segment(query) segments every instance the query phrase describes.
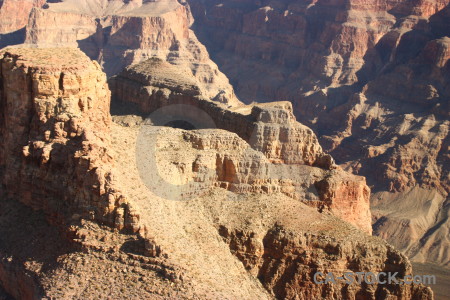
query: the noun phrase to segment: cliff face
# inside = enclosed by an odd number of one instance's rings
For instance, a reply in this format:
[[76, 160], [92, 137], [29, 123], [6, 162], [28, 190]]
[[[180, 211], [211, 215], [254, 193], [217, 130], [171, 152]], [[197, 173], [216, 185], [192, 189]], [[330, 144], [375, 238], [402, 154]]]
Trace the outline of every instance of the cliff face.
[[25, 28], [27, 24], [31, 10], [35, 7], [41, 7], [47, 1], [43, 0], [2, 0], [0, 3], [0, 48], [12, 45], [21, 44], [25, 41]]
[[[352, 1], [307, 1], [300, 3], [293, 1], [226, 1], [220, 5], [218, 1], [190, 0], [196, 23], [194, 27], [217, 61], [231, 79], [236, 81], [236, 90], [245, 101], [271, 101], [279, 99], [307, 98], [318, 92], [314, 97], [320, 100], [320, 92], [327, 94], [329, 88], [355, 84], [362, 85], [393, 59], [398, 59], [398, 55], [404, 55], [394, 51], [405, 33], [416, 30], [421, 31], [428, 26], [423, 25], [427, 18], [434, 17], [447, 5], [449, 1]], [[299, 114], [312, 121], [311, 108], [299, 102]], [[444, 37], [446, 32], [434, 32], [436, 38]], [[238, 64], [242, 63], [241, 68], [232, 68]], [[333, 103], [326, 103], [329, 107]]]
[[[166, 165], [192, 165], [192, 172], [182, 175], [188, 181], [189, 176], [195, 178], [194, 182], [201, 182], [200, 178], [209, 178], [205, 170], [216, 170], [217, 178], [207, 182], [207, 186], [220, 186], [232, 191], [239, 192], [281, 193], [320, 209], [331, 209], [337, 215], [368, 232], [371, 233], [369, 203], [370, 191], [363, 178], [347, 174], [335, 166], [332, 158], [323, 152], [313, 131], [296, 121], [289, 102], [280, 102], [251, 106], [242, 106], [229, 109], [218, 103], [210, 101], [199, 96], [199, 89], [194, 82], [184, 79], [177, 69], [169, 64], [158, 60], [152, 59], [128, 68], [110, 80], [110, 85], [116, 100], [125, 104], [137, 104], [141, 113], [150, 113], [149, 118], [155, 125], [165, 125], [172, 120], [185, 120], [196, 128], [223, 129], [235, 133], [245, 141], [240, 142], [237, 138], [194, 135], [184, 137], [200, 150], [221, 150], [221, 154], [211, 154], [209, 159], [205, 159], [205, 154], [194, 157], [188, 162], [167, 162]], [[187, 146], [174, 146], [175, 141], [170, 141], [172, 147], [182, 148]], [[237, 148], [243, 150], [238, 154], [232, 155]]]
[[[221, 1], [190, 0], [190, 4], [195, 20], [194, 29], [220, 67], [233, 83], [238, 96], [243, 102], [285, 100], [293, 102], [294, 112], [299, 120], [317, 133], [324, 150], [331, 154], [344, 169], [366, 177], [373, 190], [372, 203], [376, 212], [374, 222], [383, 217], [383, 225], [375, 224], [376, 232], [420, 261], [428, 259], [445, 265], [449, 260], [440, 255], [431, 255], [429, 244], [438, 243], [445, 254], [450, 244], [446, 235], [448, 206], [449, 178], [448, 160], [449, 76], [448, 50], [450, 9], [448, 1], [309, 1], [301, 3], [293, 1]], [[406, 241], [407, 232], [391, 235], [398, 227], [398, 222], [409, 223], [409, 229], [415, 232], [413, 241]], [[415, 213], [398, 213], [399, 207], [406, 207], [414, 202], [420, 206]], [[429, 233], [436, 231], [437, 238], [430, 238]], [[408, 195], [414, 195], [416, 201], [409, 201]], [[439, 209], [428, 209], [426, 202]], [[435, 190], [440, 195], [431, 195]]]
[[92, 59], [97, 60], [103, 67], [108, 76], [116, 74], [125, 67], [152, 57], [156, 57], [167, 61], [181, 69], [189, 76], [195, 79], [205, 96], [230, 105], [238, 103], [228, 80], [210, 59], [208, 53], [203, 45], [199, 43], [194, 33], [189, 29], [192, 19], [189, 8], [185, 3], [174, 0], [164, 1], [85, 1], [66, 0], [56, 3], [47, 3], [42, 9], [36, 8], [31, 13], [26, 31], [26, 43], [43, 47], [54, 46], [59, 47], [63, 46], [78, 47]]
[[8, 33], [20, 30], [26, 26], [28, 22], [29, 15], [33, 7], [41, 7], [47, 0], [2, 0], [0, 3], [0, 34]]
[[[255, 273], [266, 288], [272, 292], [277, 299], [308, 299], [317, 297], [330, 298], [354, 299], [360, 297], [366, 299], [384, 299], [388, 298], [423, 299], [432, 298], [431, 294], [424, 293], [422, 289], [413, 286], [406, 289], [396, 287], [393, 289], [374, 284], [369, 290], [350, 285], [340, 284], [330, 286], [321, 284], [315, 284], [311, 275], [319, 271], [325, 274], [332, 272], [336, 274], [343, 274], [349, 270], [360, 270], [369, 267], [379, 272], [395, 270], [402, 274], [407, 274], [411, 272], [411, 267], [404, 260], [401, 254], [390, 247], [379, 249], [373, 241], [363, 240], [353, 235], [343, 239], [336, 239], [334, 234], [327, 236], [323, 236], [307, 232], [294, 232], [276, 224], [261, 237], [255, 232], [244, 230], [229, 229], [224, 226], [220, 227], [219, 231], [224, 239], [230, 246], [232, 253], [238, 257], [249, 271]], [[325, 261], [317, 268], [316, 261]], [[326, 257], [333, 257], [332, 262]], [[321, 230], [330, 230], [328, 227]], [[375, 252], [377, 256], [372, 256]]]
[[[152, 226], [147, 228], [165, 251], [169, 251], [170, 257], [179, 259], [189, 268], [207, 267], [212, 259], [216, 267], [197, 277], [202, 279], [198, 286], [216, 286], [210, 280], [219, 274], [228, 287], [230, 273], [236, 272], [234, 264], [228, 261], [230, 254], [239, 259], [239, 272], [245, 271], [251, 278], [257, 278], [270, 296], [279, 299], [295, 299], [301, 297], [332, 299], [362, 295], [369, 299], [399, 299], [403, 298], [432, 299], [432, 293], [418, 286], [354, 286], [350, 287], [313, 284], [313, 274], [318, 271], [324, 272], [331, 271], [338, 273], [353, 270], [397, 271], [401, 274], [411, 273], [411, 268], [405, 256], [394, 250], [379, 238], [367, 236], [354, 227], [327, 213], [319, 213], [316, 208], [305, 206], [300, 199], [311, 190], [311, 178], [321, 178], [321, 170], [303, 165], [287, 168], [299, 187], [289, 181], [288, 172], [279, 172], [284, 178], [279, 182], [275, 179], [281, 165], [268, 167], [265, 156], [252, 149], [241, 139], [234, 134], [216, 129], [205, 129], [190, 131], [164, 127], [128, 125], [124, 131], [115, 129], [115, 146], [121, 155], [122, 166], [136, 164], [136, 169], [121, 168], [124, 177], [133, 179], [132, 194], [136, 199], [136, 205], [144, 210], [141, 221]], [[242, 278], [240, 291], [249, 291], [246, 279]], [[300, 191], [304, 195], [297, 198], [285, 191]], [[126, 153], [129, 147], [136, 147], [138, 153]], [[154, 198], [150, 203], [146, 196], [151, 190]], [[268, 173], [270, 179], [265, 181], [263, 175]], [[150, 160], [153, 155], [157, 158], [155, 164]], [[224, 242], [217, 245], [218, 236]], [[252, 294], [240, 296], [252, 299]], [[221, 273], [224, 267], [228, 268], [226, 274]], [[172, 196], [181, 194], [181, 199]], [[185, 201], [166, 201], [176, 199]]]
[[[28, 206], [44, 211], [56, 223], [67, 223], [73, 216], [92, 219], [112, 225], [118, 223], [132, 227], [136, 220], [130, 219], [130, 209], [120, 193], [113, 185], [111, 172], [113, 161], [108, 151], [111, 118], [109, 114], [110, 92], [106, 84], [106, 77], [97, 64], [90, 61], [83, 53], [75, 49], [52, 49], [40, 50], [11, 48], [3, 51], [1, 61], [1, 106], [2, 110], [1, 135], [3, 143], [0, 152], [1, 181], [10, 196], [18, 199]], [[128, 217], [126, 221], [119, 219]], [[122, 213], [126, 210], [127, 217]]]

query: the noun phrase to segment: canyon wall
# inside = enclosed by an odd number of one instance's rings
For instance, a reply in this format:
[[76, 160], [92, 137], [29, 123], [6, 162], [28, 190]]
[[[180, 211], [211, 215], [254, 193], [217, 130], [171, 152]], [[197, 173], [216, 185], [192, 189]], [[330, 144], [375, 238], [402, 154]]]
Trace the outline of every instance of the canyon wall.
[[14, 32], [24, 28], [28, 24], [29, 15], [33, 7], [41, 7], [47, 0], [2, 0], [0, 3], [0, 35], [2, 34]]
[[[300, 121], [314, 130], [326, 152], [331, 154], [344, 169], [366, 177], [372, 192], [375, 232], [420, 261], [428, 260], [448, 266], [448, 256], [435, 253], [430, 244], [439, 244], [440, 253], [449, 253], [448, 227], [449, 159], [448, 136], [449, 126], [450, 72], [449, 66], [450, 10], [448, 1], [267, 1], [214, 1], [190, 0], [195, 21], [193, 28], [221, 69], [230, 79], [240, 100], [244, 102], [286, 100], [293, 103], [294, 113]], [[408, 224], [404, 230], [398, 230], [398, 223]], [[416, 207], [415, 214], [412, 209], [398, 211], [406, 207]]]
[[52, 49], [38, 50], [22, 48], [15, 49], [11, 48], [2, 51], [1, 66], [1, 110], [2, 114], [1, 129], [2, 146], [0, 152], [1, 181], [10, 196], [35, 209], [43, 210], [56, 223], [66, 224], [73, 218], [86, 218], [109, 224], [126, 224], [131, 230], [136, 222], [125, 199], [113, 184], [112, 172], [113, 160], [108, 151], [111, 118], [109, 114], [110, 92], [106, 84], [106, 77], [97, 64], [91, 61], [78, 49]]
[[7, 46], [21, 44], [25, 41], [25, 34], [26, 36], [25, 28], [28, 22], [30, 13], [33, 7], [42, 7], [47, 0], [0, 0], [0, 49]]
[[[310, 276], [319, 270], [324, 274], [331, 272], [344, 275], [345, 270], [360, 270], [365, 268], [369, 265], [375, 266], [376, 272], [395, 270], [402, 274], [408, 274], [411, 270], [409, 265], [403, 263], [404, 259], [398, 251], [390, 247], [377, 250], [373, 241], [363, 240], [355, 236], [338, 240], [333, 237], [318, 236], [313, 233], [294, 232], [282, 226], [273, 226], [259, 241], [256, 232], [237, 229], [229, 229], [224, 226], [220, 228], [221, 235], [230, 245], [230, 249], [242, 262], [249, 271], [255, 273], [267, 289], [271, 290], [277, 299], [294, 299], [298, 297], [305, 299], [315, 298], [319, 295], [323, 298], [337, 297], [344, 299], [385, 299], [391, 297], [410, 299], [424, 299], [432, 297], [419, 288], [411, 287], [407, 289], [399, 288], [399, 286], [386, 288], [381, 285], [375, 285], [368, 289], [361, 289], [355, 286], [338, 283], [337, 285], [313, 284]], [[324, 258], [325, 263], [316, 269], [315, 262]], [[324, 257], [335, 257], [331, 263]], [[367, 253], [361, 257], [360, 253]], [[380, 265], [378, 261], [385, 261]], [[317, 280], [324, 280], [322, 276]]]
[[[421, 286], [395, 285], [330, 285], [314, 284], [313, 274], [318, 271], [340, 273], [353, 270], [394, 271], [401, 275], [413, 272], [406, 257], [378, 238], [362, 234], [360, 230], [328, 213], [325, 208], [320, 213], [317, 208], [304, 205], [305, 200], [321, 202], [311, 194], [314, 178], [323, 178], [323, 169], [302, 165], [268, 165], [266, 156], [252, 148], [236, 134], [217, 129], [184, 130], [147, 124], [137, 126], [124, 118], [114, 117], [124, 122], [126, 130], [119, 134], [116, 146], [120, 148], [122, 166], [136, 164], [136, 169], [122, 168], [124, 177], [129, 178], [134, 182], [141, 180], [145, 187], [135, 184], [131, 187], [136, 198], [136, 205], [147, 209], [141, 214], [143, 223], [152, 222], [148, 229], [166, 252], [173, 258], [181, 256], [189, 267], [208, 264], [211, 258], [216, 268], [208, 269], [208, 277], [203, 279], [206, 283], [226, 265], [227, 271], [220, 282], [227, 282], [230, 270], [234, 270], [234, 264], [228, 262], [230, 253], [240, 261], [239, 267], [252, 277], [258, 280], [271, 297], [278, 299], [295, 299], [299, 297], [324, 298], [324, 299], [358, 297], [370, 299], [433, 299], [431, 292]], [[148, 191], [163, 199], [149, 203], [145, 196]], [[344, 177], [341, 172], [332, 177], [341, 183]], [[135, 147], [137, 153], [130, 153], [127, 149]], [[156, 163], [152, 164], [150, 156], [156, 158]], [[217, 237], [224, 243], [217, 246]], [[180, 195], [180, 199], [174, 198], [173, 194]], [[283, 180], [277, 180], [277, 175], [281, 175]], [[292, 183], [287, 174], [292, 174]], [[215, 285], [210, 281], [208, 288]]]
[[[3, 197], [0, 203], [0, 284], [10, 295], [67, 298], [77, 293], [89, 297], [109, 288], [116, 297], [226, 298], [259, 299], [307, 297], [327, 299], [357, 297], [372, 299], [433, 299], [431, 289], [418, 285], [333, 286], [312, 284], [314, 271], [391, 271], [409, 275], [412, 271], [407, 258], [383, 242], [330, 215], [328, 211], [370, 233], [369, 190], [363, 177], [347, 174], [324, 152], [312, 130], [296, 121], [294, 116], [318, 132], [322, 143], [346, 170], [367, 176], [375, 189], [373, 199], [375, 233], [394, 242], [414, 259], [448, 263], [448, 167], [448, 105], [447, 96], [448, 48], [444, 32], [448, 29], [446, 1], [395, 2], [315, 1], [304, 4], [287, 1], [230, 1], [222, 4], [192, 0], [198, 33], [237, 87], [242, 100], [290, 100], [278, 103], [241, 105], [228, 82], [191, 31], [190, 8], [182, 1], [62, 1], [33, 9], [27, 27], [27, 44], [44, 49], [8, 49], [2, 52], [0, 120], [0, 170], [2, 185], [9, 197], [44, 212], [51, 223], [57, 223], [83, 253], [56, 259], [52, 255], [50, 269], [24, 247], [9, 250], [5, 245], [22, 245], [14, 228], [23, 228], [9, 218], [17, 205]], [[57, 48], [67, 46], [77, 47], [101, 64], [110, 76], [128, 65], [145, 61], [111, 79], [111, 90], [128, 106], [135, 102], [145, 114], [176, 105], [189, 105], [207, 113], [215, 127], [197, 132], [165, 128], [166, 141], [151, 140], [159, 154], [157, 177], [177, 183], [188, 183], [185, 195], [193, 201], [172, 201], [150, 187], [137, 166], [146, 164], [135, 157], [140, 133], [156, 129], [146, 126], [111, 124], [109, 113], [109, 93], [101, 68], [75, 49]], [[92, 221], [139, 233], [135, 235], [112, 234]], [[141, 71], [156, 63], [156, 76]], [[204, 39], [203, 33], [214, 29], [213, 41]], [[232, 50], [219, 51], [223, 39]], [[44, 241], [51, 240], [41, 232], [36, 232]], [[102, 278], [99, 273], [114, 274], [111, 278]], [[185, 115], [170, 111], [176, 119]], [[384, 88], [395, 84], [399, 91]], [[71, 277], [68, 285], [61, 275]], [[41, 284], [30, 283], [30, 276]]]
[[192, 18], [189, 7], [186, 3], [177, 0], [157, 1], [126, 1], [118, 0], [105, 2], [97, 0], [91, 1], [66, 0], [56, 3], [48, 3], [42, 8], [36, 8], [32, 10], [26, 30], [26, 38], [25, 43], [35, 45], [39, 47], [78, 47], [92, 59], [96, 60], [101, 64], [108, 76], [116, 74], [125, 67], [153, 57], [165, 60], [175, 65], [197, 81], [199, 86], [206, 97], [231, 105], [239, 102], [235, 96], [232, 88], [227, 79], [210, 59], [208, 53], [203, 45], [199, 43], [195, 35], [190, 29]]
[[[232, 191], [247, 192], [263, 191], [267, 193], [281, 192], [314, 207], [331, 209], [337, 215], [361, 228], [367, 232], [371, 233], [369, 203], [370, 191], [363, 178], [349, 175], [336, 167], [331, 156], [324, 153], [313, 131], [296, 121], [289, 102], [279, 102], [250, 106], [241, 106], [229, 109], [220, 103], [210, 101], [199, 96], [199, 89], [192, 80], [184, 78], [177, 68], [160, 60], [152, 59], [127, 68], [109, 81], [115, 100], [125, 105], [137, 105], [140, 113], [147, 113], [152, 124], [162, 126], [172, 120], [185, 120], [198, 128], [223, 129], [234, 133], [248, 143], [241, 145], [234, 138], [228, 144], [216, 137], [205, 137], [193, 135], [186, 137], [199, 149], [208, 149], [213, 146], [224, 153], [212, 159], [204, 166], [197, 160], [183, 164], [190, 165], [201, 174], [189, 175], [198, 178], [208, 177], [201, 170], [216, 169], [218, 182], [207, 183], [211, 185], [223, 186]], [[237, 148], [245, 149], [247, 145], [265, 156], [259, 156], [252, 152], [235, 156], [231, 154]], [[315, 195], [305, 195], [304, 189], [315, 191]], [[310, 170], [305, 166], [314, 166]]]

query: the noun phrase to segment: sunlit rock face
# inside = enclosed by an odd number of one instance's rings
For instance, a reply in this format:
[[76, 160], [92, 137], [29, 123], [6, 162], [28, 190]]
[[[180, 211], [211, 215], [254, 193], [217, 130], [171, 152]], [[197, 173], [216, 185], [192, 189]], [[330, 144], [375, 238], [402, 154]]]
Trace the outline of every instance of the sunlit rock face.
[[189, 28], [193, 20], [191, 15], [189, 6], [181, 1], [174, 0], [156, 1], [86, 1], [67, 0], [54, 3], [48, 3], [42, 8], [37, 8], [32, 10], [26, 32], [26, 38], [25, 43], [35, 45], [39, 47], [58, 47], [63, 46], [78, 47], [92, 59], [97, 60], [103, 67], [108, 76], [116, 74], [125, 67], [153, 57], [159, 58], [169, 62], [196, 80], [204, 95], [209, 98], [231, 105], [239, 102], [235, 96], [232, 88], [227, 79], [210, 59], [208, 53]]
[[111, 183], [113, 160], [109, 152], [111, 117], [109, 113], [110, 101], [110, 92], [106, 83], [106, 77], [97, 63], [93, 62], [78, 49], [62, 48], [39, 49], [25, 48], [7, 48], [1, 52], [1, 99], [2, 117], [1, 128], [2, 146], [0, 150], [1, 181], [8, 192], [8, 196], [16, 198], [28, 206], [52, 216], [51, 221], [57, 223], [65, 223], [75, 214], [86, 217], [90, 215], [99, 222], [124, 224], [124, 220], [115, 220], [119, 209], [124, 210], [118, 203], [122, 195]]
[[28, 22], [29, 15], [33, 7], [41, 7], [47, 0], [0, 0], [0, 35], [9, 33], [17, 31], [24, 28]]
[[[245, 102], [287, 100], [293, 103], [294, 113], [299, 121], [313, 129], [325, 151], [331, 154], [344, 169], [366, 177], [373, 191], [372, 200], [375, 213], [374, 223], [384, 216], [383, 222], [375, 225], [375, 231], [420, 261], [428, 260], [444, 264], [448, 263], [447, 253], [450, 246], [447, 236], [448, 194], [450, 190], [449, 148], [450, 74], [449, 54], [450, 14], [449, 1], [246, 1], [213, 1], [191, 0], [190, 4], [195, 20], [194, 29], [224, 73], [230, 78], [240, 99]], [[399, 208], [411, 206], [412, 202], [419, 204], [415, 212], [398, 212]], [[398, 222], [409, 223], [408, 228], [394, 235]], [[435, 251], [430, 248], [433, 243], [441, 245]], [[412, 240], [406, 232], [414, 232]]]

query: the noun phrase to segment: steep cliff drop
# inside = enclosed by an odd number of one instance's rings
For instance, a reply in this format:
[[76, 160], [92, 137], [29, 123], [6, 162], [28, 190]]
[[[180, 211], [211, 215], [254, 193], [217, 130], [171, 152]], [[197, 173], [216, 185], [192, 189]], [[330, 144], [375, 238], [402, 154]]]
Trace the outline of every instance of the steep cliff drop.
[[[269, 165], [269, 158], [237, 135], [220, 129], [186, 130], [140, 124], [138, 116], [119, 118], [117, 123], [110, 123], [109, 94], [104, 75], [97, 65], [76, 49], [8, 49], [1, 53], [0, 104], [2, 111], [0, 164], [3, 196], [0, 205], [0, 285], [5, 292], [16, 298], [80, 298], [103, 297], [106, 293], [113, 298], [148, 298], [207, 299], [216, 298], [248, 299], [343, 298], [392, 299], [434, 299], [431, 290], [420, 285], [377, 285], [313, 284], [313, 275], [316, 271], [341, 273], [345, 271], [398, 272], [399, 276], [410, 274], [412, 270], [407, 258], [379, 238], [370, 236], [325, 211], [322, 212], [280, 192], [269, 193], [255, 185], [254, 191], [225, 190], [223, 183], [239, 185], [233, 178], [260, 173], [245, 161], [241, 165], [233, 160], [243, 154]], [[188, 189], [190, 201], [176, 201], [163, 197], [145, 184], [146, 174], [155, 172], [176, 186], [185, 182], [216, 183], [203, 191]], [[157, 169], [148, 169], [144, 175], [138, 170], [146, 157], [134, 149], [157, 152]], [[324, 168], [296, 164], [298, 168], [311, 169], [320, 174]], [[143, 141], [157, 146], [153, 148], [141, 148]], [[207, 178], [206, 168], [213, 170], [211, 181]], [[337, 194], [330, 183], [331, 194]], [[140, 133], [147, 139], [140, 139]]]
[[20, 44], [25, 41], [25, 28], [28, 22], [30, 13], [33, 7], [41, 7], [45, 4], [46, 0], [0, 0], [0, 48], [11, 45]]
[[221, 69], [230, 79], [240, 100], [244, 102], [286, 100], [292, 102], [297, 118], [316, 132], [325, 151], [331, 154], [344, 169], [356, 174], [365, 176], [372, 191], [371, 199], [375, 234], [383, 237], [406, 253], [415, 261], [435, 263], [449, 267], [449, 193], [450, 163], [449, 159], [450, 63], [450, 10], [449, 1], [360, 1], [356, 0], [336, 1], [219, 1], [189, 0], [195, 20], [193, 28]]
[[133, 1], [115, 0], [109, 1], [91, 0], [87, 1], [71, 0], [64, 0], [56, 3], [48, 3], [42, 8], [34, 8], [31, 13], [26, 31], [26, 43], [42, 47], [59, 47], [63, 46], [78, 47], [92, 59], [97, 60], [103, 67], [108, 76], [116, 74], [125, 67], [153, 57], [159, 58], [169, 62], [185, 72], [186, 76], [194, 78], [205, 95], [209, 98], [231, 105], [239, 103], [227, 78], [210, 59], [205, 47], [200, 43], [190, 28], [192, 17], [188, 5], [182, 1], [173, 0], [155, 1]]

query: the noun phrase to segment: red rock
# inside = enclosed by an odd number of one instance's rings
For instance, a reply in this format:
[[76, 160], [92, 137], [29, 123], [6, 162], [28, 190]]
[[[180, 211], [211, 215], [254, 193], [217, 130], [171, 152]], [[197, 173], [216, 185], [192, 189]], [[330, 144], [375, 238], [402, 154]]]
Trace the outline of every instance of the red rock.
[[[439, 192], [443, 196], [433, 198], [437, 207], [444, 207], [444, 200], [449, 192], [445, 142], [448, 138], [448, 119], [450, 92], [448, 53], [449, 19], [449, 1], [313, 1], [302, 3], [291, 1], [250, 1], [238, 6], [235, 1], [226, 1], [219, 5], [219, 1], [190, 0], [196, 22], [196, 31], [224, 72], [234, 82], [237, 95], [243, 102], [285, 100], [292, 101], [297, 119], [318, 133], [321, 145], [347, 170], [367, 177], [368, 183], [376, 191], [401, 192], [406, 198], [415, 187]], [[436, 216], [439, 220], [425, 224], [430, 229], [445, 223], [445, 217]], [[400, 246], [402, 241], [387, 237], [392, 244]], [[448, 250], [446, 237], [437, 243]], [[392, 202], [391, 213], [395, 213], [397, 205]], [[425, 248], [420, 256], [425, 258], [428, 252]], [[446, 232], [446, 225], [442, 225], [441, 232]], [[417, 208], [419, 214], [427, 208]], [[446, 264], [440, 255], [439, 263]], [[420, 247], [419, 236], [415, 242]]]
[[89, 219], [93, 218], [98, 221], [111, 224], [115, 222], [120, 229], [126, 225], [133, 227], [132, 221], [125, 225], [122, 219], [127, 217], [123, 211], [127, 204], [123, 203], [120, 208], [114, 203], [108, 203], [120, 197], [120, 193], [112, 186], [110, 178], [113, 160], [108, 151], [111, 118], [109, 112], [110, 92], [106, 84], [106, 77], [97, 63], [93, 62], [77, 49], [42, 49], [10, 48], [2, 51], [1, 66], [2, 94], [1, 105], [4, 117], [1, 124], [1, 134], [3, 143], [0, 153], [0, 165], [4, 172], [1, 180], [10, 195], [19, 199], [28, 206], [41, 210], [54, 217], [53, 222], [66, 223], [74, 213]]
[[41, 7], [47, 0], [0, 0], [0, 34], [10, 33], [24, 28], [27, 24], [29, 15], [33, 7]]

